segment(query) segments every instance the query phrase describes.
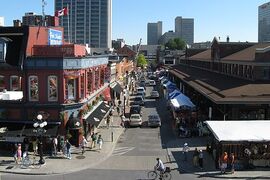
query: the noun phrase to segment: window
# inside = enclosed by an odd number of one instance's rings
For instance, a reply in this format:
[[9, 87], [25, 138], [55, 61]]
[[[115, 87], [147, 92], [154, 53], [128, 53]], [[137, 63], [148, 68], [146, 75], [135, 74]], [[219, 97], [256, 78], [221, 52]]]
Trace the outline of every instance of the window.
[[48, 101], [57, 101], [58, 99], [58, 83], [57, 76], [48, 76]]
[[38, 101], [39, 99], [38, 83], [38, 77], [36, 76], [29, 76], [29, 86], [28, 84], [29, 90], [29, 101]]
[[6, 78], [4, 76], [0, 75], [0, 91], [3, 91], [1, 90], [6, 89], [5, 86], [5, 82], [4, 78]]
[[19, 76], [14, 76], [16, 75], [10, 77], [10, 90], [13, 91], [20, 90], [21, 88], [21, 81], [20, 83], [21, 79]]
[[76, 98], [76, 87], [75, 89], [76, 85], [76, 80], [74, 79], [67, 79], [66, 88], [66, 99], [73, 100], [77, 99]]

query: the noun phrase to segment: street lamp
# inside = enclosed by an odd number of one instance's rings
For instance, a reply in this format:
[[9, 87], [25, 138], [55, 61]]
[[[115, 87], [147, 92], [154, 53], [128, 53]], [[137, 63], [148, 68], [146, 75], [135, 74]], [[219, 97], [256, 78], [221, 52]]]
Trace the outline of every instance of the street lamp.
[[39, 162], [40, 164], [44, 164], [45, 162], [44, 158], [43, 157], [43, 147], [42, 140], [43, 136], [46, 131], [44, 128], [47, 124], [47, 122], [46, 121], [42, 121], [43, 117], [40, 113], [38, 116], [37, 114], [37, 120], [33, 125], [34, 128], [37, 128], [34, 130], [35, 134], [36, 132], [39, 139], [38, 144], [38, 146], [40, 159]]

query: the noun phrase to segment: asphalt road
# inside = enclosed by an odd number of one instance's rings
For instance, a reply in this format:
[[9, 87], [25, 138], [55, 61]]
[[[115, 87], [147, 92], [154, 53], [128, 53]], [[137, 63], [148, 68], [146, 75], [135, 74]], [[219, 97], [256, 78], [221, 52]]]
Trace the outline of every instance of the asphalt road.
[[[143, 109], [143, 127], [131, 128], [126, 129], [125, 133], [122, 134], [111, 156], [105, 161], [94, 168], [68, 174], [45, 176], [32, 176], [9, 174], [2, 175], [0, 179], [3, 180], [28, 180], [37, 179], [41, 180], [45, 179], [56, 180], [83, 180], [87, 179], [94, 180], [132, 180], [147, 179], [147, 172], [153, 169], [157, 157], [161, 158], [165, 164], [165, 166], [169, 166], [173, 169], [172, 173], [172, 179], [195, 179], [194, 175], [190, 174], [180, 174], [180, 173], [177, 167], [172, 167], [167, 155], [166, 145], [168, 141], [173, 139], [175, 137], [171, 130], [170, 117], [166, 109], [166, 104], [164, 99], [149, 99], [148, 97], [153, 87], [147, 87], [146, 92], [146, 101], [145, 106]], [[148, 115], [152, 113], [157, 113], [160, 115], [162, 122], [162, 128], [148, 128], [146, 125]]]

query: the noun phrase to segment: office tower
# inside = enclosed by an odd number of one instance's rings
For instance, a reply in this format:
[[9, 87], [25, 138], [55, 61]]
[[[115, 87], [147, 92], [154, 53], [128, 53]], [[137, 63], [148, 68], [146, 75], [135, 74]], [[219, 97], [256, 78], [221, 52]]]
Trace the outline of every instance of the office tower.
[[191, 44], [194, 43], [194, 19], [192, 18], [183, 18], [180, 16], [179, 16], [175, 18], [175, 32], [177, 36], [178, 37], [184, 40], [187, 44]]
[[163, 22], [159, 21], [156, 23], [148, 23], [147, 28], [147, 44], [150, 45], [157, 45], [158, 43], [159, 38], [162, 36], [162, 23]]
[[43, 15], [38, 15], [33, 12], [29, 12], [24, 14], [26, 15], [22, 17], [22, 25], [31, 26], [37, 26], [41, 25], [48, 26], [59, 26], [58, 17], [47, 15], [45, 17], [45, 23], [42, 24], [43, 17], [41, 16]]
[[269, 42], [270, 40], [270, 2], [268, 2], [258, 7], [258, 42]]
[[111, 33], [112, 9], [111, 0], [85, 0], [81, 1], [77, 0], [55, 0], [55, 12], [62, 9], [68, 7], [68, 15], [59, 17], [60, 25], [64, 27], [64, 36], [65, 40], [75, 43], [82, 44], [88, 44], [94, 48], [111, 48]]

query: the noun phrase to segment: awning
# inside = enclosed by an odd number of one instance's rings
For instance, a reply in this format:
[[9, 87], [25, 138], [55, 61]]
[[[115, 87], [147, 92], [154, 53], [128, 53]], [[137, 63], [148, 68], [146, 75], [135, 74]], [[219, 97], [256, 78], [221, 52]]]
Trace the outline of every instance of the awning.
[[269, 131], [270, 127], [270, 121], [268, 120], [264, 120], [266, 121], [260, 120], [237, 121], [233, 120], [235, 121], [206, 121], [206, 123], [209, 129], [213, 134], [218, 141], [221, 142], [237, 142], [241, 141], [252, 142], [269, 142], [270, 140], [270, 135]]
[[104, 117], [107, 116], [111, 108], [110, 106], [103, 102], [86, 118], [86, 121], [90, 124], [95, 126], [98, 127], [98, 126]]
[[195, 106], [187, 96], [186, 97], [183, 93], [181, 94], [180, 94], [174, 98], [172, 99], [171, 100], [172, 105], [176, 108], [184, 108], [191, 109], [195, 107]]
[[111, 87], [114, 91], [120, 94], [122, 94], [120, 93], [124, 90], [123, 89], [119, 83], [117, 82], [115, 82]]

